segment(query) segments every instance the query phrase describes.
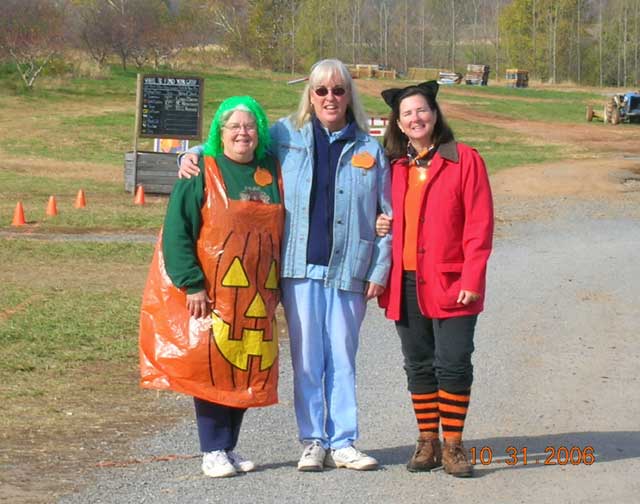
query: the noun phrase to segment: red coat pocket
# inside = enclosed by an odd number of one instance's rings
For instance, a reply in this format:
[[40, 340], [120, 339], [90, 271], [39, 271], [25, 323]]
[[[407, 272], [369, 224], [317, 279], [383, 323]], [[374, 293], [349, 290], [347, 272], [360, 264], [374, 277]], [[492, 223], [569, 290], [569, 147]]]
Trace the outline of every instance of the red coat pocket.
[[457, 300], [461, 287], [461, 275], [463, 267], [463, 263], [440, 263], [436, 264], [437, 277], [437, 284], [439, 291], [436, 298], [437, 302], [441, 309], [448, 310], [456, 309], [462, 306]]

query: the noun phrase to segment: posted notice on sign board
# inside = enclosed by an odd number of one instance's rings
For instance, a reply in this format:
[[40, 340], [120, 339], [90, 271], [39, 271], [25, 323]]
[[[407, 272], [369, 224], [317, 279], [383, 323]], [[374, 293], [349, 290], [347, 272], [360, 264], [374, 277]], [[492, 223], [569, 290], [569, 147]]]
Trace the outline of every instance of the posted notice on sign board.
[[143, 137], [166, 138], [195, 140], [202, 138], [202, 108], [204, 89], [204, 80], [199, 77], [176, 77], [152, 75], [143, 75], [140, 81], [138, 92], [140, 105], [139, 116], [139, 127], [138, 136]]

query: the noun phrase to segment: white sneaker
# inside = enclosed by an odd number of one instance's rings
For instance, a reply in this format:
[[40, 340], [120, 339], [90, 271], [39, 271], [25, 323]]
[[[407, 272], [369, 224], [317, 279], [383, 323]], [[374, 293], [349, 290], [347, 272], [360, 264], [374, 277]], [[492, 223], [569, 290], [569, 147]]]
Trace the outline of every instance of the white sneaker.
[[297, 466], [299, 471], [308, 472], [317, 472], [322, 471], [326, 452], [319, 440], [314, 440], [305, 444], [305, 447]]
[[236, 470], [236, 471], [246, 473], [254, 470], [256, 466], [253, 461], [245, 459], [239, 454], [233, 451], [228, 451], [227, 454], [228, 459]]
[[205, 453], [203, 454], [202, 470], [205, 475], [211, 477], [230, 477], [236, 475], [236, 470], [227, 455], [226, 451], [221, 450]]
[[361, 452], [352, 445], [350, 446], [338, 449], [333, 449], [328, 451], [324, 462], [327, 467], [341, 468], [345, 468], [357, 470], [372, 470], [378, 468], [378, 462], [376, 459]]

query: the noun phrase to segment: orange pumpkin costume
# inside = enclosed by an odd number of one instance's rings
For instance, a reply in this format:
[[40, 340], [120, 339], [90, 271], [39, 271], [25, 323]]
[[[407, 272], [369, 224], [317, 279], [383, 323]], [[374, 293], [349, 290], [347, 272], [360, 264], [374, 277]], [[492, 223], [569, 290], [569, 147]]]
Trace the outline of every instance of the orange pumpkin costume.
[[142, 301], [140, 325], [140, 355], [141, 385], [146, 388], [167, 389], [188, 394], [212, 402], [238, 408], [265, 406], [277, 403], [278, 362], [278, 346], [275, 312], [279, 300], [278, 279], [284, 212], [283, 205], [229, 199], [218, 167], [213, 157], [205, 157], [204, 184], [204, 203], [201, 209], [202, 223], [195, 252], [205, 277], [205, 288], [212, 305], [211, 319], [191, 319], [186, 304], [186, 292], [174, 286], [165, 270], [162, 249], [162, 232], [157, 243]]

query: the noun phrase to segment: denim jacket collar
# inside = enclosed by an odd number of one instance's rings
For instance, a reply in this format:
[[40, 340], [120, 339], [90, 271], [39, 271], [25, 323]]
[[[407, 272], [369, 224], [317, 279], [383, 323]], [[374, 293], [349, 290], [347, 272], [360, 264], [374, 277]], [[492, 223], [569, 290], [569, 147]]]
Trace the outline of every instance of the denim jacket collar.
[[[313, 138], [313, 123], [311, 119], [299, 130], [308, 148], [313, 148], [314, 143]], [[354, 136], [349, 139], [352, 143], [353, 140], [360, 141], [366, 141], [369, 137], [368, 133], [365, 132], [360, 129], [355, 121], [351, 121], [351, 125]]]

